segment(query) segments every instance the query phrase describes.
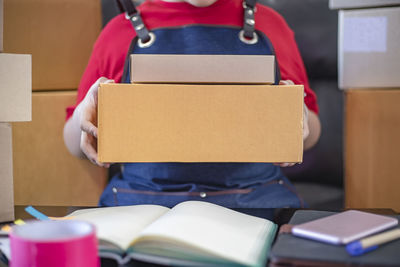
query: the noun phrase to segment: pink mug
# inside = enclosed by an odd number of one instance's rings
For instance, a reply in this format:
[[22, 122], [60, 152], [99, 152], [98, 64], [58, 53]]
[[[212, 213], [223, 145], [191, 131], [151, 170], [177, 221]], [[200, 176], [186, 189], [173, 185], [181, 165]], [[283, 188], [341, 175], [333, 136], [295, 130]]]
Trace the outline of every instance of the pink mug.
[[98, 255], [97, 239], [95, 233], [95, 227], [91, 224], [86, 222], [73, 220], [49, 221], [40, 221], [29, 223], [23, 225], [13, 226], [10, 235], [11, 258], [10, 263], [11, 267], [26, 267], [30, 266], [41, 267], [59, 266], [60, 267], [99, 267], [100, 263]]

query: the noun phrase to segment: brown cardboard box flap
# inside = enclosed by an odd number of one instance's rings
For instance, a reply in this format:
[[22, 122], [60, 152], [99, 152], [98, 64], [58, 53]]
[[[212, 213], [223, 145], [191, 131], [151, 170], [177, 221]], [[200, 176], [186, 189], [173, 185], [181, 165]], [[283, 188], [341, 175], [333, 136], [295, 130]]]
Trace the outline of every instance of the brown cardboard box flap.
[[271, 55], [175, 55], [165, 54], [161, 55], [145, 54], [132, 54], [130, 63], [131, 69], [131, 82], [136, 83], [229, 83], [252, 84], [273, 84], [275, 81], [275, 56]]
[[31, 62], [31, 55], [11, 54], [0, 53], [0, 122], [27, 121], [31, 121], [31, 102], [32, 94], [31, 92], [32, 88], [31, 69], [32, 71]]
[[14, 206], [13, 183], [13, 177], [12, 154], [12, 131], [10, 123], [0, 123], [0, 222], [9, 221], [14, 220]]
[[103, 162], [301, 162], [303, 153], [302, 126], [303, 102], [303, 86], [238, 85], [136, 84], [101, 84], [99, 91], [98, 134], [98, 150], [99, 160]]

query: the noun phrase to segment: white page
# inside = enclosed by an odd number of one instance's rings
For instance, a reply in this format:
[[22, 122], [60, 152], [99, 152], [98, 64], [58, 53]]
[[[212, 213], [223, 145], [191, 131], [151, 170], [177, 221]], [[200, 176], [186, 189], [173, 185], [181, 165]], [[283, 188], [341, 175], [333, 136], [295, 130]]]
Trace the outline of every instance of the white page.
[[170, 210], [168, 208], [155, 205], [138, 205], [134, 206], [126, 206], [110, 207], [79, 210], [72, 213], [68, 216], [72, 216], [77, 220], [81, 220], [93, 223], [96, 227], [96, 234], [99, 239], [106, 240], [115, 244], [125, 250], [129, 247], [130, 244], [146, 226], [150, 224], [158, 218]]
[[180, 242], [185, 244], [189, 243], [203, 251], [207, 251], [212, 255], [249, 265], [255, 265], [259, 259], [267, 233], [274, 224], [267, 220], [233, 211], [210, 203], [197, 201], [188, 201], [175, 206], [171, 211], [163, 216], [144, 230], [137, 241], [141, 240], [147, 240], [146, 236], [151, 238], [155, 236]]

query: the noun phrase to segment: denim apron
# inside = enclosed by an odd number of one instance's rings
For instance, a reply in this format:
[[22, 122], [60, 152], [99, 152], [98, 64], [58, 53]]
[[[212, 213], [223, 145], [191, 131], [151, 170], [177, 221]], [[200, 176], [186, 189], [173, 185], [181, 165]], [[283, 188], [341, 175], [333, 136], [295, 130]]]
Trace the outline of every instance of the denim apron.
[[[279, 167], [269, 163], [127, 163], [122, 166], [122, 172], [114, 176], [103, 193], [99, 202], [100, 206], [130, 205], [141, 204], [154, 204], [172, 207], [183, 201], [194, 200], [206, 201], [227, 207], [240, 210], [291, 207], [303, 207], [303, 203], [288, 180], [282, 173]], [[232, 54], [255, 55], [273, 55], [274, 51], [270, 40], [262, 33], [254, 29], [255, 1], [247, 0], [243, 3], [244, 11], [244, 21], [243, 28], [228, 26], [202, 25], [186, 25], [179, 27], [154, 29], [150, 32], [143, 23], [138, 12], [126, 12], [126, 18], [130, 19], [137, 35], [132, 42], [126, 62], [122, 82], [130, 83], [129, 55], [133, 53], [144, 54]], [[278, 66], [276, 75], [276, 83], [280, 81]]]

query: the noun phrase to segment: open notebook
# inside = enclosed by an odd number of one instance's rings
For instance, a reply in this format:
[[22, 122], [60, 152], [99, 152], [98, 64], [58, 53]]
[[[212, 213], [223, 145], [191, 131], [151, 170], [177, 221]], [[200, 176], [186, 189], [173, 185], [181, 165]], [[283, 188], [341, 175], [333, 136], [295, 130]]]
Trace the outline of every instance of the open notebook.
[[171, 209], [162, 206], [148, 205], [124, 206], [78, 210], [69, 215], [75, 219], [91, 222], [96, 226], [99, 243], [100, 257], [114, 258], [121, 264], [133, 259], [169, 265], [194, 266], [218, 266], [222, 265], [243, 266], [265, 266], [269, 250], [276, 232], [276, 225], [272, 222], [267, 220], [237, 212], [211, 203], [198, 201], [189, 201], [178, 204]]

